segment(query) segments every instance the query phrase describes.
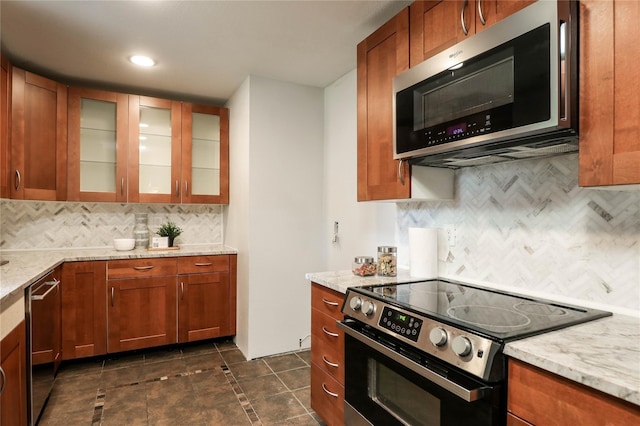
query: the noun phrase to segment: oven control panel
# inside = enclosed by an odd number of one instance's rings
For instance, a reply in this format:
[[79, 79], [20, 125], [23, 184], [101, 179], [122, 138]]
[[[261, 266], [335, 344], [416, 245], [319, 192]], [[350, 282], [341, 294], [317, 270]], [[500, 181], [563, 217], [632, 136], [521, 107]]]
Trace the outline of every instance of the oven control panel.
[[374, 297], [349, 289], [346, 294], [342, 309], [343, 314], [380, 332], [398, 339], [431, 356], [457, 367], [482, 379], [488, 380], [493, 371], [493, 360], [502, 348], [500, 343], [487, 338], [442, 322], [428, 316], [415, 313], [387, 303]]
[[385, 306], [380, 317], [378, 325], [383, 328], [390, 330], [402, 336], [415, 342], [417, 342], [423, 322], [421, 319], [400, 311], [391, 308], [387, 306]]

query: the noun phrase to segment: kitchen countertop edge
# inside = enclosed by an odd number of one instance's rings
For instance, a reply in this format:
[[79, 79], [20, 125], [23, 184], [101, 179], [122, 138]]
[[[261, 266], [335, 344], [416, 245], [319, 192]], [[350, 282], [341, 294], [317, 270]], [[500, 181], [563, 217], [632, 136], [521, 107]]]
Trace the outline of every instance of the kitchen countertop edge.
[[1, 266], [0, 273], [0, 303], [28, 287], [50, 271], [65, 262], [115, 260], [149, 258], [176, 257], [211, 255], [238, 254], [236, 249], [220, 244], [203, 244], [199, 245], [181, 246], [180, 250], [150, 251], [143, 249], [124, 251], [118, 251], [112, 248], [86, 248], [51, 250], [29, 250], [1, 251], [0, 254], [3, 259], [9, 260], [9, 264]]
[[[615, 397], [640, 406], [640, 370], [632, 367], [638, 365], [638, 356], [640, 352], [640, 318], [616, 314], [601, 319], [555, 331], [507, 343], [504, 350], [505, 355]], [[397, 277], [361, 277], [353, 275], [350, 271], [339, 271], [308, 273], [304, 277], [310, 281], [345, 294], [348, 288], [356, 286], [419, 281], [424, 279], [411, 277], [408, 272], [399, 270]]]

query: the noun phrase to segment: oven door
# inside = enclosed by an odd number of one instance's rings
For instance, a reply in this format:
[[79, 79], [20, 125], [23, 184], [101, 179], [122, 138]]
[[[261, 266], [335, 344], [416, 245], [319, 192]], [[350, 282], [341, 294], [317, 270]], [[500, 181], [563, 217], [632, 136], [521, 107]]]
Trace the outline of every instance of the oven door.
[[345, 425], [394, 425], [439, 426], [473, 424], [477, 426], [494, 425], [504, 425], [506, 421], [506, 399], [504, 386], [483, 383], [460, 373], [433, 360], [423, 361], [423, 355], [405, 353], [416, 361], [399, 354], [396, 348], [391, 348], [393, 342], [382, 343], [374, 336], [365, 335], [348, 325], [348, 320], [338, 324], [345, 333]]

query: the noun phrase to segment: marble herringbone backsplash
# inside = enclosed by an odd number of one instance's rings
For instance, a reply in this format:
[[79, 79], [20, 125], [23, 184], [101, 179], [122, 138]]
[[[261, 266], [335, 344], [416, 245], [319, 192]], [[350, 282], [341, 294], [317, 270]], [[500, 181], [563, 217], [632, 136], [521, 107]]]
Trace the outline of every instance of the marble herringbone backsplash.
[[580, 188], [577, 184], [577, 159], [575, 153], [548, 159], [533, 160], [462, 169], [456, 175], [456, 200], [449, 202], [427, 202], [398, 204], [396, 233], [400, 250], [408, 250], [408, 227], [442, 227], [453, 223], [457, 229], [456, 246], [450, 248], [445, 262], [440, 264], [442, 274], [521, 288], [627, 308], [640, 312], [640, 191], [615, 191]]
[[0, 204], [0, 250], [68, 247], [69, 248], [99, 247], [112, 246], [112, 238], [133, 238], [134, 213], [148, 213], [148, 226], [152, 234], [166, 221], [171, 220], [184, 230], [176, 240], [176, 244], [222, 243], [222, 207], [215, 205], [165, 205], [141, 204], [88, 203], [24, 201], [1, 199]]

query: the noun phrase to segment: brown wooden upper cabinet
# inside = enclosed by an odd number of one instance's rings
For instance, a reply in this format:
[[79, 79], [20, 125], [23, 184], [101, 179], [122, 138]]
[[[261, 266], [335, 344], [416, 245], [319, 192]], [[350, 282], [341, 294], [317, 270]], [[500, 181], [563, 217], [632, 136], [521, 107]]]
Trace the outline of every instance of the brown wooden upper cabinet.
[[398, 14], [360, 43], [357, 48], [357, 201], [397, 199], [410, 197], [410, 172], [406, 164], [393, 159], [393, 134], [392, 89], [393, 77], [409, 68], [409, 8], [405, 8]]
[[11, 65], [4, 56], [0, 54], [0, 198], [10, 198], [10, 179], [9, 144], [11, 92]]
[[201, 105], [182, 103], [182, 158], [181, 178], [182, 186], [181, 190], [182, 203], [189, 203], [228, 204], [229, 200], [229, 111], [225, 108]]
[[147, 203], [180, 203], [181, 199], [180, 170], [181, 164], [181, 104], [177, 101], [130, 95], [129, 100], [129, 201]]
[[410, 5], [410, 50], [411, 54], [410, 65], [415, 66], [430, 57], [479, 32], [534, 2], [536, 0], [468, 0], [454, 1], [444, 0], [442, 1], [416, 1]]
[[580, 2], [580, 124], [579, 186], [598, 186], [640, 184], [640, 87], [635, 62], [640, 54], [640, 45], [637, 39], [638, 32], [637, 27], [640, 17], [640, 3], [625, 1], [601, 1], [588, 0]]
[[68, 201], [114, 202], [126, 202], [128, 185], [127, 162], [128, 120], [128, 96], [124, 94], [90, 89], [71, 87], [69, 91], [68, 110]]
[[67, 195], [67, 89], [64, 85], [13, 66], [12, 70], [11, 117], [11, 169], [10, 198], [34, 200], [65, 200]]

